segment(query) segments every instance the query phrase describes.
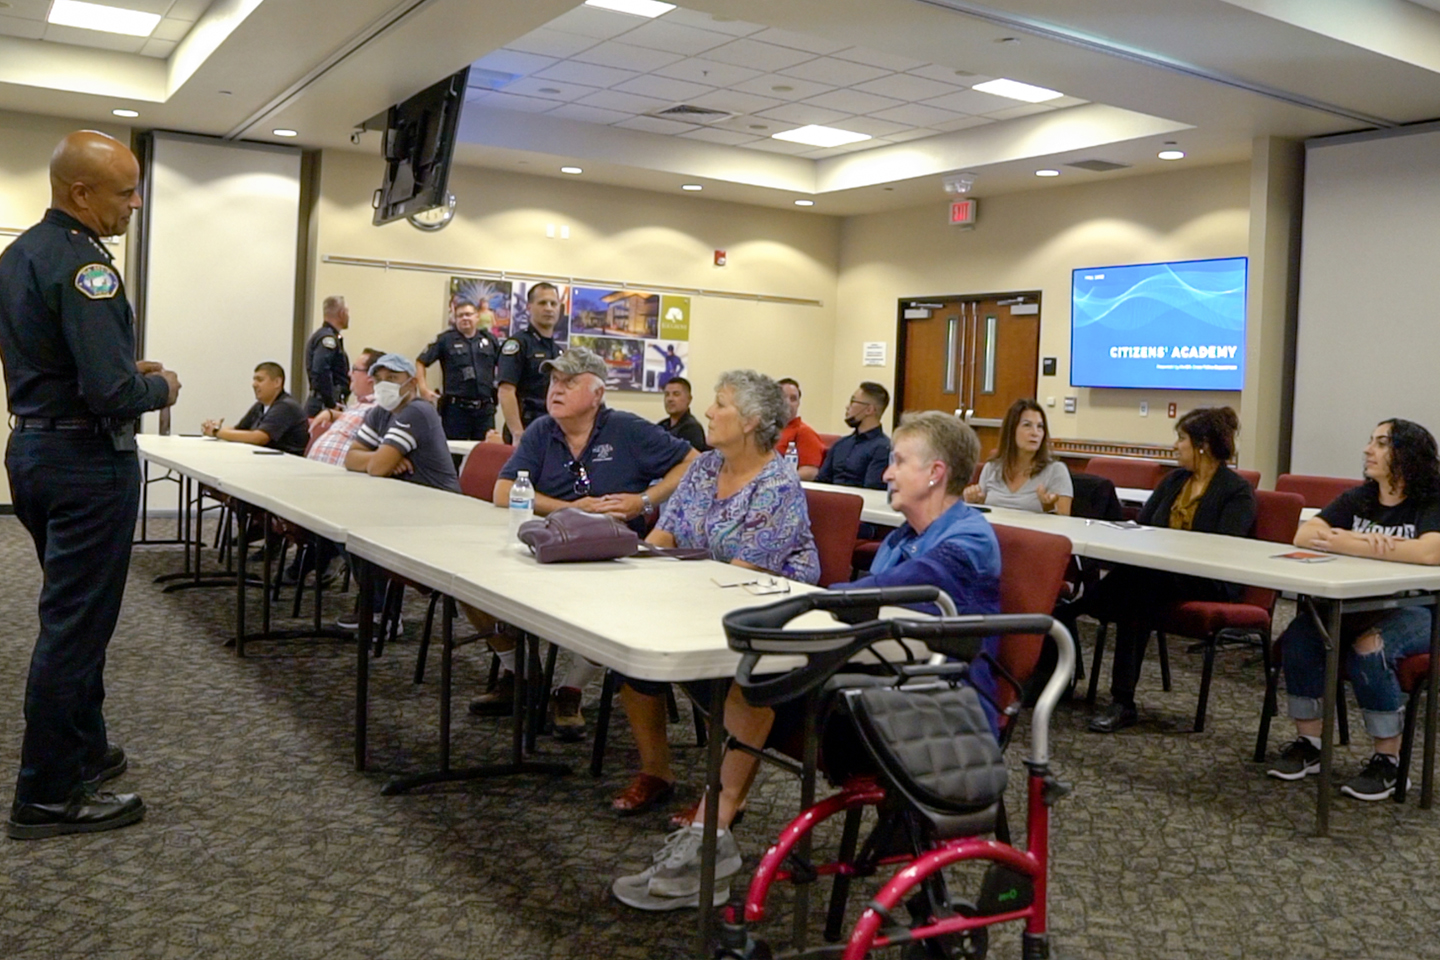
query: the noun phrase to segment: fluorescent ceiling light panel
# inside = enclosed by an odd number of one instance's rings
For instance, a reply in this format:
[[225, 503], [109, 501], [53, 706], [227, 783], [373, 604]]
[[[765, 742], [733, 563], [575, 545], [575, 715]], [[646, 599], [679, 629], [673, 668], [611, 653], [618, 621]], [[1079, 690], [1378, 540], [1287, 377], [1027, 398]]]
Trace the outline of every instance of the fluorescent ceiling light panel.
[[161, 21], [161, 15], [75, 0], [54, 0], [48, 16], [48, 22], [52, 24], [137, 37], [149, 37]]
[[771, 135], [776, 139], [824, 148], [840, 146], [872, 139], [870, 135], [853, 132], [833, 127], [813, 124]]
[[676, 5], [655, 0], [585, 0], [587, 5], [648, 18], [655, 18], [675, 9]]
[[114, 116], [124, 118], [137, 118], [139, 115], [138, 111], [132, 109], [120, 108], [116, 108], [111, 111]]
[[1039, 103], [1065, 96], [1061, 92], [1004, 78], [975, 84], [971, 89], [981, 92], [1029, 103]]
[[1184, 152], [1177, 149], [1167, 149], [1159, 152], [1157, 155], [1159, 159], [1170, 161], [1183, 159], [1185, 156]]

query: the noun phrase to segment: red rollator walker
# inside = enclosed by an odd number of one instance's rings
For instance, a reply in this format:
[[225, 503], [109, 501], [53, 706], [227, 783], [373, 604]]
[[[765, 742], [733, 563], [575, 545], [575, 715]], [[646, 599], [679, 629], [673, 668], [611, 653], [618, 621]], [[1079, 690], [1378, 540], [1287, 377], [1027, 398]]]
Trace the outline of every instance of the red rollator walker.
[[[1046, 898], [1050, 807], [1070, 789], [1054, 777], [1049, 766], [1049, 720], [1072, 675], [1075, 648], [1067, 630], [1047, 615], [957, 616], [949, 597], [933, 586], [808, 593], [728, 615], [724, 620], [729, 646], [743, 655], [736, 678], [751, 705], [785, 708], [804, 697], [809, 760], [839, 791], [806, 809], [789, 824], [761, 859], [742, 903], [737, 897], [726, 907], [714, 956], [720, 960], [764, 960], [775, 956], [864, 958], [878, 948], [897, 947], [903, 959], [985, 957], [991, 925], [1022, 922], [1024, 960], [1049, 958]], [[1019, 711], [1020, 687], [983, 648], [985, 637], [1045, 633], [1056, 641], [1057, 665], [1034, 707], [1028, 774], [1026, 847], [1010, 845], [1004, 816], [1005, 762], [979, 691], [964, 681], [975, 662], [986, 661], [998, 681], [1015, 687], [1016, 701], [999, 716], [1004, 730]], [[780, 954], [752, 931], [766, 916], [767, 898], [778, 881], [804, 886], [833, 878], [822, 946], [796, 949]], [[865, 907], [846, 938], [843, 929], [851, 882], [897, 870]], [[968, 860], [986, 865], [974, 900], [951, 896], [943, 870]], [[809, 857], [810, 836], [821, 823], [844, 815], [838, 852], [831, 862], [814, 862]], [[880, 606], [938, 604], [942, 616], [879, 619]], [[835, 624], [787, 629], [789, 622], [813, 610], [832, 613]], [[804, 664], [784, 672], [767, 672], [761, 658], [800, 655]], [[862, 844], [860, 835], [866, 808], [875, 809], [874, 822]], [[804, 926], [804, 906], [797, 906], [797, 932]]]

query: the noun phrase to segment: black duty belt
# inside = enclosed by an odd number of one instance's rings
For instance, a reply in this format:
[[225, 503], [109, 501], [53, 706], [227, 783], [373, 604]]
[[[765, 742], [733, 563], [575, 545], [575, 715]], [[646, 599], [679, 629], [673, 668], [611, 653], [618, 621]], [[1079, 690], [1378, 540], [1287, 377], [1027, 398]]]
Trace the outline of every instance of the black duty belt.
[[460, 398], [448, 395], [446, 395], [441, 398], [446, 404], [463, 409], [478, 410], [495, 406], [492, 400], [476, 398]]
[[20, 431], [30, 430], [93, 433], [97, 434], [111, 432], [110, 422], [99, 418], [87, 417], [64, 417], [60, 418], [16, 416], [14, 429]]

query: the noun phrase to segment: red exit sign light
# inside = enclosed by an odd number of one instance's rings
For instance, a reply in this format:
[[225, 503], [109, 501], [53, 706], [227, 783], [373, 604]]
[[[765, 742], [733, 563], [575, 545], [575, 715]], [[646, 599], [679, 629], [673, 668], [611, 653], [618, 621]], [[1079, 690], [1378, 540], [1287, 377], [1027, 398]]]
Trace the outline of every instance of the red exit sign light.
[[949, 223], [953, 225], [973, 225], [976, 221], [978, 210], [978, 200], [971, 199], [952, 201], [949, 206]]

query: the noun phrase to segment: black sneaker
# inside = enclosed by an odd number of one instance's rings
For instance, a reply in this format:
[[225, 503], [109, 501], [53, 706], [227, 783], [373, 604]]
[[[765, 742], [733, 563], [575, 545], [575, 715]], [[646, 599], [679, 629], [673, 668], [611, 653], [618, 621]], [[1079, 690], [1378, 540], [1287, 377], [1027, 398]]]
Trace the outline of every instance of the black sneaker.
[[[1354, 798], [1367, 801], [1377, 801], [1390, 798], [1393, 794], [1398, 781], [1398, 760], [1385, 754], [1375, 753], [1357, 776], [1341, 786], [1341, 792]], [[1407, 791], [1411, 784], [1407, 777]]]
[[1308, 739], [1302, 736], [1287, 746], [1267, 772], [1268, 776], [1287, 781], [1295, 781], [1320, 772], [1322, 751]]

